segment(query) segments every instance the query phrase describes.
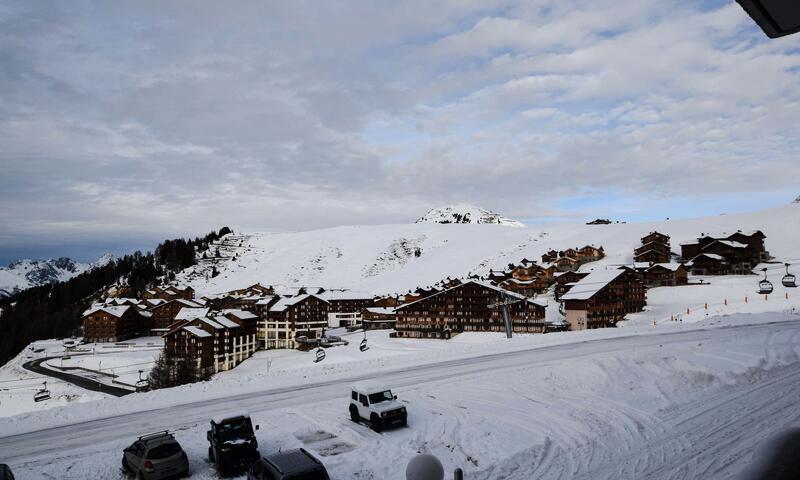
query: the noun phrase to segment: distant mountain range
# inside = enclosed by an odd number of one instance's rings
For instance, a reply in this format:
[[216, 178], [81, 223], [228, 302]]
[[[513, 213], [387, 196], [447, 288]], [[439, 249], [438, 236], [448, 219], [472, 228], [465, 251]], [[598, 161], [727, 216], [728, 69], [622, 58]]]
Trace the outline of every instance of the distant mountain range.
[[63, 281], [95, 268], [103, 266], [116, 260], [112, 254], [105, 254], [96, 261], [91, 263], [80, 263], [65, 257], [47, 260], [32, 260], [26, 259], [13, 262], [6, 267], [0, 267], [0, 297], [10, 296], [18, 291], [45, 284]]
[[463, 224], [494, 224], [506, 226], [521, 227], [526, 227], [520, 222], [501, 215], [470, 204], [457, 204], [439, 207], [431, 210], [422, 217], [415, 223]]

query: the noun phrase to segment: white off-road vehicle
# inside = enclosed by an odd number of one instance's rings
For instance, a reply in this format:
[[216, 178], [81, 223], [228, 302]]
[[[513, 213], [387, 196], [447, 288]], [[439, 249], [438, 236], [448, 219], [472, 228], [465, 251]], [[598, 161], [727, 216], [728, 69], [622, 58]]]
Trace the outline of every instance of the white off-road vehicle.
[[378, 433], [387, 426], [395, 425], [407, 426], [407, 408], [397, 400], [397, 396], [393, 395], [390, 389], [378, 385], [361, 383], [354, 385], [351, 390], [351, 396], [349, 408], [351, 420], [358, 423], [363, 419], [368, 420], [372, 429]]

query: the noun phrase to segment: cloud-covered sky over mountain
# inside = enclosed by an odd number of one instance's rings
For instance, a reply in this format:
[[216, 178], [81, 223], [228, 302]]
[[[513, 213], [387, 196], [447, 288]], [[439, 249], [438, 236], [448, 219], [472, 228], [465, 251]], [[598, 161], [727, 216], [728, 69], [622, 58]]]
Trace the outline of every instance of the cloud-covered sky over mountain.
[[798, 193], [800, 128], [800, 44], [796, 36], [769, 41], [733, 1], [585, 0], [342, 2], [53, 2], [22, 0], [0, 3], [0, 223], [0, 259], [60, 252], [86, 258], [113, 248], [148, 246], [160, 237], [194, 235], [225, 224], [244, 229], [295, 230], [342, 224], [407, 222], [440, 203], [471, 202], [520, 219], [656, 218], [718, 213], [788, 202]]

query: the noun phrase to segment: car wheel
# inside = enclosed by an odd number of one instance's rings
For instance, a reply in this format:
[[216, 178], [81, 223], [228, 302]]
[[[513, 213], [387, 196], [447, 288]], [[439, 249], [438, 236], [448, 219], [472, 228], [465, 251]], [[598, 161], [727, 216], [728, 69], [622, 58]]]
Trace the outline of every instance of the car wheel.
[[208, 449], [208, 459], [210, 463], [214, 463], [214, 459], [213, 450], [210, 446]]
[[121, 464], [122, 464], [122, 469], [125, 474], [126, 478], [129, 475], [131, 471], [126, 460], [124, 456], [123, 456]]
[[370, 421], [372, 430], [373, 430], [378, 433], [380, 433], [382, 429], [381, 421], [380, 420], [378, 416], [373, 414]]
[[350, 415], [351, 421], [358, 423], [360, 420], [360, 416], [358, 411], [356, 407], [352, 406], [350, 408]]

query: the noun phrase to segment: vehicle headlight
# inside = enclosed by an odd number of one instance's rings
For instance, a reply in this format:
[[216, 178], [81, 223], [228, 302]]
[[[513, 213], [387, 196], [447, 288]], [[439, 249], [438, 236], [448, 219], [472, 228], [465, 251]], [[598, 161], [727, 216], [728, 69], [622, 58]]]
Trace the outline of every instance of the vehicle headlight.
[[387, 416], [387, 412], [382, 412], [381, 415], [381, 417], [385, 417]]

